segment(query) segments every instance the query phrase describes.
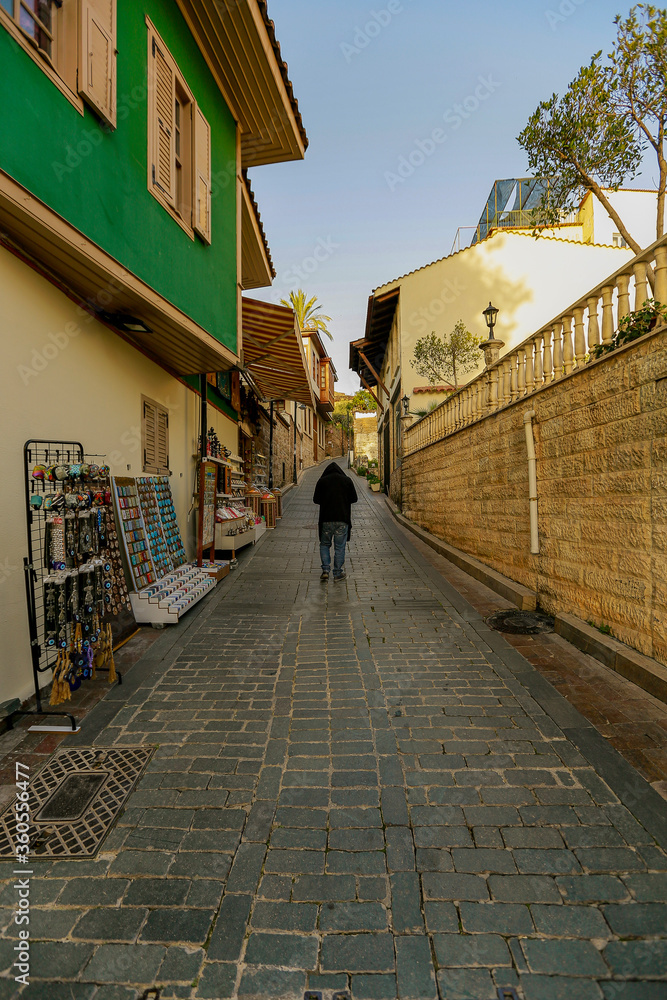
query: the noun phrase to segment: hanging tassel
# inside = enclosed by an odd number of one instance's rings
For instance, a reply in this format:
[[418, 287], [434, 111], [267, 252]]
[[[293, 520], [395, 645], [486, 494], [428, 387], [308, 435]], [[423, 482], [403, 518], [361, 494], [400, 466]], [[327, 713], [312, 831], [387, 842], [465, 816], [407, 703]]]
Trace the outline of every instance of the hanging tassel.
[[109, 673], [108, 676], [108, 680], [110, 684], [116, 682], [117, 676], [113, 654], [113, 642], [111, 626], [109, 622], [106, 627], [106, 655]]
[[54, 706], [62, 703], [67, 700], [71, 700], [71, 692], [69, 686], [65, 678], [69, 668], [69, 653], [63, 650], [59, 650], [57, 657], [56, 664], [53, 671], [52, 689], [50, 699], [50, 705]]
[[61, 668], [61, 657], [62, 651], [59, 650], [57, 655], [56, 664], [53, 670], [52, 686], [50, 698], [50, 704], [52, 707], [61, 703], [60, 694], [60, 687], [59, 676]]

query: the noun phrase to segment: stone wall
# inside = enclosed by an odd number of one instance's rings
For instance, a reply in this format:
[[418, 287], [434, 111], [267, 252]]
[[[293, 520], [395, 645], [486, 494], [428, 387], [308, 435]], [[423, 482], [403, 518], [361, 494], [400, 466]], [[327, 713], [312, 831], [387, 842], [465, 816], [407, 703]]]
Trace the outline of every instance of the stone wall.
[[378, 460], [378, 439], [377, 418], [375, 413], [355, 413], [353, 421], [353, 445], [356, 465], [360, 463], [363, 457], [368, 462]]
[[[404, 459], [402, 512], [416, 523], [507, 576], [537, 591], [540, 605], [550, 613], [564, 611], [610, 627], [614, 637], [667, 664], [667, 330], [663, 327], [485, 418]], [[533, 424], [537, 459], [540, 554], [530, 555], [527, 458], [523, 414], [534, 408]]]
[[326, 456], [332, 458], [346, 456], [351, 445], [351, 438], [346, 429], [329, 422], [326, 426]]

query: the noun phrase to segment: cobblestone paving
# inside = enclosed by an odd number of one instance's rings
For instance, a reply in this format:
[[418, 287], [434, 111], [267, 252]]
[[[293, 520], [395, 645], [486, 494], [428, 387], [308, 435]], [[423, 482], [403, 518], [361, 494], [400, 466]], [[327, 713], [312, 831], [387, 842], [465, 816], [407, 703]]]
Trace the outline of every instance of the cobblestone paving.
[[[664, 1000], [667, 995], [667, 856], [633, 814], [633, 794], [623, 803], [519, 680], [530, 667], [401, 539], [381, 500], [360, 488], [346, 583], [320, 584], [315, 538], [316, 509], [310, 503], [316, 470], [290, 495], [285, 518], [242, 570], [220, 587], [198, 615], [165, 635], [91, 717], [104, 710], [96, 745], [159, 745], [146, 773], [95, 861], [36, 862], [32, 884], [31, 985], [17, 992], [11, 978], [0, 979], [0, 996], [65, 1000], [133, 1000], [158, 984], [162, 998], [302, 1000], [305, 991], [348, 991], [354, 1000], [491, 1000], [499, 987], [514, 987], [524, 1000]], [[16, 892], [8, 880], [0, 898], [2, 975], [9, 977], [17, 929], [11, 919]], [[91, 728], [68, 741], [90, 744]], [[12, 865], [3, 864], [0, 875], [11, 880]]]

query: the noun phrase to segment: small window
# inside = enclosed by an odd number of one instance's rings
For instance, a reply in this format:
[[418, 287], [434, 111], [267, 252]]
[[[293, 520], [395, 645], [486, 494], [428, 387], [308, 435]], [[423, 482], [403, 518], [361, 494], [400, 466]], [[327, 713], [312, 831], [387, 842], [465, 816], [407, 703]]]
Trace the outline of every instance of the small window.
[[167, 409], [154, 401], [142, 396], [142, 446], [143, 472], [164, 475], [169, 473], [169, 415]]
[[620, 233], [613, 233], [612, 238], [612, 243], [614, 247], [623, 248], [627, 248], [627, 243]]
[[0, 22], [77, 108], [83, 113], [83, 106], [80, 97], [111, 127], [116, 127], [116, 0], [12, 0], [0, 0]]
[[147, 17], [149, 50], [148, 55], [149, 76], [148, 131], [148, 188], [192, 238], [196, 232], [206, 244], [211, 241], [210, 204], [210, 127], [171, 55]]

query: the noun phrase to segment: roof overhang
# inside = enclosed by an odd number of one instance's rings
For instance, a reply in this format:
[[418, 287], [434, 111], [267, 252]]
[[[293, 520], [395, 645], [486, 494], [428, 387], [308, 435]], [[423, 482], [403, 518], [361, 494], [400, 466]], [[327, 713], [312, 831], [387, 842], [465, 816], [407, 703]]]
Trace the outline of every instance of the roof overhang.
[[245, 182], [242, 186], [242, 216], [241, 225], [242, 247], [242, 286], [243, 290], [270, 286], [275, 275], [270, 253], [258, 208], [251, 187], [246, 177]]
[[400, 293], [400, 287], [379, 295], [369, 296], [365, 334], [362, 339], [351, 342], [349, 367], [358, 374], [368, 385], [373, 386], [378, 384], [377, 374], [381, 372]]
[[316, 404], [302, 340], [294, 312], [290, 308], [243, 297], [242, 303], [243, 367], [249, 374], [256, 388], [265, 400], [286, 399], [304, 403], [314, 409]]
[[240, 127], [242, 163], [244, 167], [303, 158], [308, 142], [285, 63], [282, 59], [273, 24], [268, 15], [265, 0], [176, 0], [179, 7], [231, 111]]
[[[0, 170], [0, 217], [2, 221], [1, 240], [9, 249], [22, 255], [38, 270], [67, 293], [78, 299], [89, 314], [95, 316], [152, 359], [179, 375], [196, 374], [227, 370], [237, 363], [236, 354], [52, 210], [28, 192], [4, 171]], [[137, 318], [145, 329], [132, 330], [114, 321], [122, 316]]]

